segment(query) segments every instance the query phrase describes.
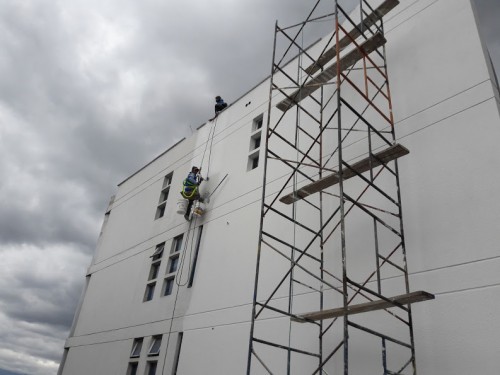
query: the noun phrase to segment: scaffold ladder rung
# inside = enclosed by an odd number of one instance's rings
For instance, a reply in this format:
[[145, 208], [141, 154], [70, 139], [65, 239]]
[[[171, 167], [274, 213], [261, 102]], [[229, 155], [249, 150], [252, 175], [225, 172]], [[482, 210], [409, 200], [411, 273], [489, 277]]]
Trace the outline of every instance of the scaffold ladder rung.
[[291, 318], [292, 321], [301, 322], [311, 321], [311, 320], [315, 321], [350, 315], [393, 307], [397, 304], [404, 305], [433, 299], [436, 297], [432, 294], [424, 291], [413, 292], [388, 298], [391, 302], [384, 300], [379, 300], [348, 306], [346, 310], [344, 307], [300, 314], [297, 314], [300, 318]]
[[[380, 4], [378, 8], [364, 18], [363, 22], [361, 22], [339, 41], [339, 48], [342, 50], [350, 44], [362, 34], [361, 30], [372, 26], [385, 15], [399, 4], [399, 0], [386, 0]], [[311, 75], [317, 72], [336, 56], [336, 45], [325, 51], [317, 60], [317, 61], [304, 70]]]
[[[383, 163], [385, 164], [391, 161], [408, 154], [410, 150], [399, 144], [394, 144], [379, 152], [374, 154], [372, 158], [368, 157], [353, 164], [350, 169], [346, 168], [343, 172], [343, 180], [345, 180], [367, 171], [371, 168], [377, 167]], [[338, 173], [334, 173], [323, 178], [313, 182], [295, 191], [284, 196], [279, 199], [282, 203], [291, 204], [334, 185], [340, 181], [340, 176]]]
[[[276, 107], [284, 112], [310, 95], [321, 87], [322, 85], [327, 83], [337, 77], [337, 62], [335, 62], [302, 86], [286, 98], [276, 105]], [[347, 69], [361, 59], [386, 43], [386, 39], [381, 33], [377, 33], [370, 38], [363, 42], [359, 48], [355, 48], [343, 56], [339, 60], [340, 70], [343, 71]]]

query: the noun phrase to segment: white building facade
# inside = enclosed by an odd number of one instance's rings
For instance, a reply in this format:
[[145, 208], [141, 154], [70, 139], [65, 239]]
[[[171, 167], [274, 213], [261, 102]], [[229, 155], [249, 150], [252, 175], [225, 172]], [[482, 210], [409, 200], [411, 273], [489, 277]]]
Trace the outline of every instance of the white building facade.
[[[88, 271], [85, 291], [67, 342], [59, 373], [64, 375], [113, 374], [245, 374], [247, 367], [262, 201], [262, 192], [270, 83], [268, 79], [258, 85], [190, 137], [179, 142], [121, 183], [107, 210], [95, 254]], [[495, 194], [500, 186], [500, 152], [496, 144], [500, 137], [500, 101], [496, 79], [480, 36], [470, 0], [403, 0], [384, 19], [388, 68], [397, 141], [409, 149], [410, 153], [399, 161], [410, 290], [425, 290], [435, 295], [435, 300], [412, 305], [413, 327], [418, 372], [422, 374], [497, 374], [500, 343], [500, 321], [494, 313], [500, 309], [500, 202]], [[212, 194], [204, 215], [189, 222], [176, 212], [182, 184], [192, 166], [199, 166], [207, 179], [201, 186], [202, 195]], [[363, 372], [364, 352], [353, 353], [349, 360]], [[270, 316], [268, 326], [287, 324], [282, 318]], [[252, 365], [252, 374], [268, 374], [268, 369]], [[334, 357], [327, 373], [340, 373]], [[302, 375], [299, 365], [290, 372]], [[273, 107], [280, 101], [272, 98]]]

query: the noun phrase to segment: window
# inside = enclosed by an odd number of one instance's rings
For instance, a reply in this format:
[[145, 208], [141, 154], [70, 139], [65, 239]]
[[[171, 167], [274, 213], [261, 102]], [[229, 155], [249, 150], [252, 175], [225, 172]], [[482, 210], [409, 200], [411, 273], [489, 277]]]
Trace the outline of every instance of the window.
[[166, 276], [164, 280], [163, 289], [163, 296], [167, 296], [172, 294], [174, 286], [175, 279], [175, 275], [179, 267], [180, 259], [180, 253], [182, 252], [183, 242], [183, 234], [174, 237], [172, 243], [170, 253], [168, 258], [168, 262], [166, 272]]
[[165, 244], [165, 242], [162, 243], [157, 245], [156, 245], [154, 253], [150, 256], [152, 259], [152, 261], [155, 261], [161, 258], [162, 256]]
[[167, 273], [173, 273], [177, 271], [177, 269], [179, 261], [179, 256], [178, 254], [175, 256], [171, 256], [169, 260], [168, 270]]
[[151, 267], [149, 275], [148, 280], [152, 280], [157, 278], [160, 265], [160, 262], [156, 262], [152, 264]]
[[194, 256], [191, 272], [188, 284], [188, 288], [192, 287], [194, 281], [194, 277], [196, 268], [197, 261], [200, 247], [202, 233], [203, 231], [203, 226], [199, 226], [198, 230], [197, 241]]
[[165, 245], [165, 241], [156, 246], [154, 251], [150, 258], [152, 258], [152, 262], [150, 268], [148, 276], [148, 283], [146, 287], [146, 290], [144, 295], [143, 302], [149, 301], [153, 299], [156, 282], [157, 277], [158, 277], [161, 264], [161, 261]]
[[255, 131], [261, 129], [263, 124], [263, 114], [261, 114], [253, 120], [252, 132], [253, 131]]
[[176, 349], [173, 366], [172, 375], [176, 375], [180, 356], [182, 342], [183, 336], [183, 332], [179, 332], [178, 336]]
[[164, 177], [162, 188], [160, 195], [159, 201], [156, 212], [155, 219], [158, 219], [164, 216], [168, 197], [173, 175], [173, 172], [170, 173]]
[[182, 246], [183, 234], [176, 236], [173, 240], [173, 242], [171, 250], [171, 254], [179, 252], [182, 250]]
[[143, 342], [143, 338], [136, 338], [134, 340], [130, 356], [132, 358], [140, 357], [141, 350]]
[[247, 171], [249, 171], [257, 168], [259, 164], [259, 155], [258, 151], [253, 153], [249, 156], [248, 162]]
[[165, 279], [164, 286], [164, 296], [171, 295], [173, 290], [174, 283], [175, 277], [169, 277]]
[[261, 138], [259, 134], [259, 137], [254, 138], [253, 141], [253, 149], [258, 149], [260, 146]]
[[130, 362], [128, 366], [127, 375], [137, 375], [138, 366], [138, 362]]
[[159, 355], [161, 345], [162, 337], [163, 336], [159, 335], [157, 336], [153, 336], [152, 338], [150, 347], [148, 351], [148, 356], [154, 356]]
[[156, 361], [148, 361], [147, 364], [146, 374], [149, 375], [156, 375], [157, 363]]
[[257, 168], [259, 164], [259, 154], [261, 145], [262, 135], [263, 117], [263, 113], [253, 120], [252, 127], [252, 132], [250, 138], [250, 152], [248, 157], [247, 168], [247, 172]]
[[156, 282], [152, 282], [154, 283], [147, 284], [145, 293], [143, 302], [149, 301], [153, 299], [154, 292], [156, 284]]

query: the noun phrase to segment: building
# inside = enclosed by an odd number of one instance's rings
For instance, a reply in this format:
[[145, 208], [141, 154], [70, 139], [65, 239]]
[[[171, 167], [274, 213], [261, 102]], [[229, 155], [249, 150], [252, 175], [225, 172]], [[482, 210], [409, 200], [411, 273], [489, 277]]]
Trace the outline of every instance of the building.
[[[269, 123], [274, 124], [281, 115], [274, 109], [283, 97], [273, 97], [272, 106], [268, 106], [270, 81], [266, 80], [241, 97], [213, 121], [199, 128], [196, 134], [178, 143], [121, 183], [106, 212], [96, 252], [88, 271], [85, 291], [66, 345], [59, 374], [244, 374], [247, 368], [257, 256], [259, 243], [263, 177], [266, 163], [265, 136]], [[498, 84], [476, 24], [473, 6], [469, 0], [404, 0], [383, 19], [396, 139], [411, 151], [399, 162], [409, 282], [411, 290], [423, 290], [435, 294], [436, 300], [412, 305], [413, 329], [417, 366], [421, 374], [496, 374], [500, 322], [494, 314], [499, 309], [500, 257], [498, 229], [500, 225], [500, 204], [495, 194], [500, 183], [500, 153], [495, 145], [500, 133]], [[210, 179], [202, 184], [202, 192], [214, 192], [202, 218], [187, 222], [175, 212], [181, 184], [192, 165], [199, 165]], [[368, 340], [349, 355], [349, 365], [359, 373], [366, 373], [374, 354], [368, 351]], [[270, 314], [263, 325], [270, 334], [291, 324], [289, 319]], [[271, 260], [262, 266], [269, 272], [258, 281], [266, 288], [273, 288], [272, 271], [280, 272], [281, 266]], [[281, 373], [287, 358], [272, 357], [261, 360]], [[307, 312], [307, 291], [298, 288], [292, 294], [306, 296], [305, 300], [297, 298], [295, 308]], [[342, 360], [334, 357], [324, 368], [341, 372]], [[299, 328], [290, 341], [309, 341], [309, 334]], [[253, 358], [252, 374], [270, 373]], [[325, 38], [307, 51], [318, 54], [330, 37]], [[291, 373], [304, 373], [294, 356]], [[374, 234], [356, 230], [360, 243]], [[377, 341], [376, 361], [381, 362], [380, 337]], [[269, 170], [278, 182], [284, 178], [282, 174]], [[299, 63], [294, 59], [288, 66], [292, 72]], [[354, 146], [345, 151], [357, 155], [360, 151]], [[280, 190], [273, 185], [266, 193], [275, 194]], [[399, 277], [389, 276], [384, 282], [390, 284]], [[380, 331], [393, 330], [381, 324]], [[275, 225], [274, 230], [289, 230]], [[326, 86], [326, 94], [335, 90]], [[363, 264], [354, 263], [364, 271]]]

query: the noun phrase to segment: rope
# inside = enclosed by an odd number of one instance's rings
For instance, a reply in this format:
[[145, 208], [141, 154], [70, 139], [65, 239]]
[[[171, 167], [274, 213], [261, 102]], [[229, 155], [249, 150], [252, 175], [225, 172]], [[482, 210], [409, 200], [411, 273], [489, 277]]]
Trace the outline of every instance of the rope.
[[213, 130], [212, 134], [210, 147], [209, 151], [209, 155], [207, 171], [207, 180], [209, 177], [209, 173], [211, 162], [211, 154], [212, 150], [213, 142], [215, 136], [215, 132], [217, 123], [217, 117], [214, 122]]
[[208, 146], [209, 142], [210, 144], [209, 159], [207, 167], [207, 180], [208, 178], [208, 174], [210, 167], [210, 162], [212, 147], [214, 137], [217, 123], [218, 117], [215, 117], [212, 127], [209, 132], [208, 138], [205, 147], [200, 165], [200, 172], [202, 168]]
[[[176, 285], [181, 286], [186, 286], [189, 281], [189, 276], [191, 273], [192, 261], [192, 257], [194, 241], [194, 237], [196, 225], [197, 218], [196, 218], [190, 222], [187, 233], [183, 251], [181, 257], [179, 261], [178, 272], [176, 273], [175, 280]], [[191, 242], [191, 246], [189, 258], [188, 276], [186, 281], [182, 284], [183, 264], [184, 266], [185, 259], [187, 252], [187, 246], [189, 242], [189, 235], [190, 231], [192, 232]], [[191, 226], [193, 223], [194, 220], [194, 227], [191, 231]]]

